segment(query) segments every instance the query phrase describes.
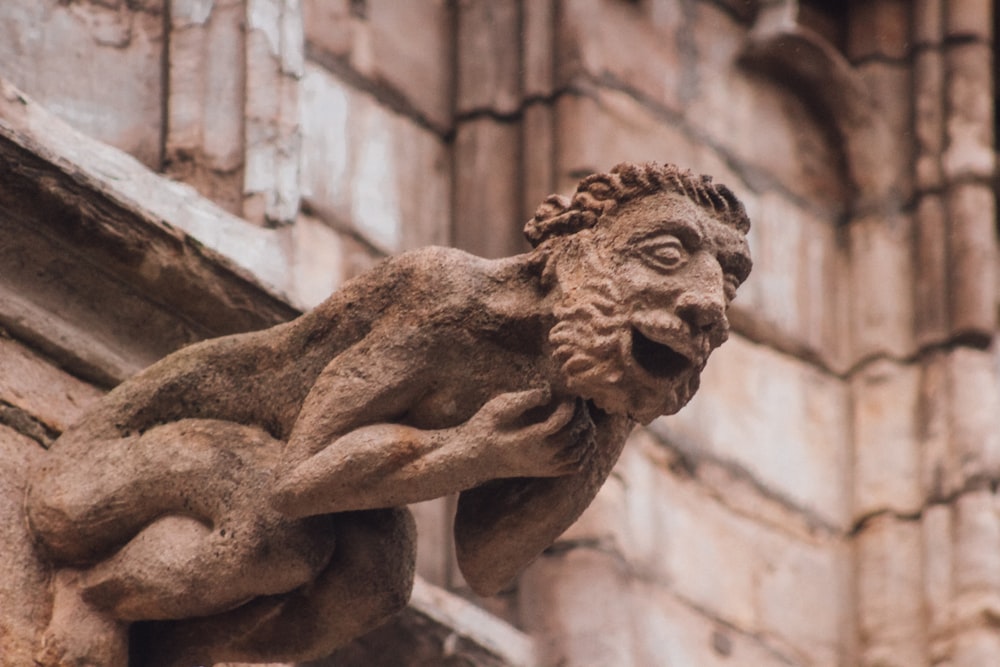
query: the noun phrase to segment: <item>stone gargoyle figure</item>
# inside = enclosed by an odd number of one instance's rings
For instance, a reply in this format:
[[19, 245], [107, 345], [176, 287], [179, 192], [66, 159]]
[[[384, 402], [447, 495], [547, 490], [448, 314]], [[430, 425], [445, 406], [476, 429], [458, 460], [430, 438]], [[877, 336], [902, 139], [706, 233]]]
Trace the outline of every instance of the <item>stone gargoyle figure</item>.
[[51, 621], [40, 635], [37, 662], [45, 666], [204, 665], [227, 661], [266, 662], [317, 659], [381, 623], [407, 603], [413, 578], [415, 528], [405, 505], [460, 492], [454, 527], [458, 563], [471, 589], [486, 596], [500, 591], [585, 510], [611, 470], [632, 427], [678, 410], [691, 399], [710, 353], [728, 337], [727, 307], [751, 269], [745, 209], [728, 188], [670, 165], [624, 164], [582, 180], [572, 198], [549, 196], [524, 229], [534, 250], [508, 259], [484, 260], [454, 249], [426, 248], [389, 258], [292, 322], [261, 331], [208, 340], [179, 350], [117, 387], [56, 441], [31, 477], [24, 510], [39, 553], [53, 566]]

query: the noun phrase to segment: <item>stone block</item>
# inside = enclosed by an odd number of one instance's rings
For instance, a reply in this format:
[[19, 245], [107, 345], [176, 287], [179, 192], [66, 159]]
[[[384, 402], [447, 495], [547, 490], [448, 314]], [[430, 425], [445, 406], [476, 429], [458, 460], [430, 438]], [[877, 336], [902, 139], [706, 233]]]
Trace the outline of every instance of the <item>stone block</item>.
[[316, 61], [335, 71], [348, 67], [364, 79], [361, 83], [394, 98], [398, 105], [443, 133], [451, 125], [452, 59], [452, 7], [443, 0], [411, 0], [404, 2], [389, 0], [368, 0], [363, 3], [353, 3], [346, 0], [304, 0], [302, 7], [308, 50]]
[[941, 41], [944, 29], [944, 17], [943, 4], [947, 0], [924, 0], [920, 2], [913, 3], [913, 39], [916, 46], [938, 45]]
[[902, 60], [908, 56], [911, 44], [910, 35], [910, 5], [919, 3], [911, 3], [906, 0], [871, 0], [851, 7], [848, 12], [849, 18], [846, 52], [851, 61], [878, 58], [896, 60]]
[[521, 7], [517, 0], [467, 0], [457, 4], [457, 49], [456, 112], [460, 114], [487, 110], [501, 114], [513, 114], [521, 105]]
[[867, 667], [908, 667], [925, 664], [924, 646], [925, 628], [922, 590], [921, 535], [919, 523], [881, 516], [868, 523], [856, 538], [857, 604], [857, 619], [860, 642], [858, 664]]
[[303, 82], [302, 113], [303, 142], [302, 185], [304, 196], [312, 209], [340, 224], [354, 229], [382, 251], [393, 252], [430, 244], [447, 244], [450, 232], [450, 157], [442, 141], [429, 131], [379, 105], [371, 96], [350, 87], [317, 65], [308, 64]]
[[521, 129], [516, 124], [496, 121], [490, 118], [479, 118], [460, 123], [454, 144], [455, 176], [454, 244], [475, 254], [488, 257], [502, 257], [522, 252], [529, 247], [523, 236], [523, 227], [526, 219], [522, 217], [520, 158]]
[[[718, 620], [667, 589], [639, 583], [632, 587], [631, 621], [635, 636], [635, 662], [619, 664], [713, 667], [753, 666], [758, 667], [774, 667], [806, 664], [826, 667], [836, 663], [814, 662], [776, 645], [773, 637], [748, 633]], [[580, 665], [603, 664], [584, 661]]]
[[81, 416], [87, 408], [103, 395], [102, 391], [62, 371], [23, 345], [0, 335], [0, 402], [9, 404], [24, 411], [53, 430], [60, 432], [64, 430]]
[[992, 39], [993, 32], [995, 5], [989, 0], [949, 0], [944, 3], [945, 11], [945, 26], [947, 37], [973, 37], [987, 42]]
[[[572, 0], [562, 3], [559, 14], [559, 29], [557, 33], [557, 87], [564, 87], [582, 79], [601, 79], [609, 77], [647, 97], [658, 105], [674, 110], [682, 110], [681, 90], [684, 73], [684, 42], [690, 40], [690, 34], [681, 29], [682, 15], [678, 8], [664, 7], [662, 2], [655, 5], [605, 0]], [[720, 12], [718, 19], [724, 23], [727, 19]], [[720, 42], [726, 37], [719, 35]]]
[[304, 307], [311, 308], [326, 299], [345, 281], [370, 267], [376, 261], [376, 257], [371, 251], [349, 235], [335, 230], [321, 220], [309, 215], [299, 215], [295, 224], [289, 227], [287, 234], [290, 238], [290, 264], [292, 272], [290, 290]]
[[947, 505], [931, 505], [924, 510], [922, 525], [923, 591], [928, 617], [928, 631], [933, 636], [940, 636], [948, 627], [952, 621], [949, 607], [954, 594], [953, 587], [954, 557], [952, 507]]
[[[879, 137], [883, 142], [875, 159], [868, 161], [867, 167], [880, 173], [865, 176], [865, 182], [875, 181], [890, 184], [886, 193], [890, 206], [898, 206], [912, 198], [914, 175], [915, 145], [914, 139], [914, 110], [913, 106], [914, 86], [912, 67], [908, 61], [899, 63], [875, 60], [857, 65], [853, 70], [865, 85], [872, 111], [880, 123]], [[872, 133], [871, 128], [857, 128], [846, 130], [860, 134], [865, 131]], [[848, 168], [855, 172], [858, 168], [857, 157], [854, 164], [849, 164]], [[882, 202], [871, 201], [875, 207], [885, 206]]]
[[704, 613], [742, 631], [769, 638], [792, 653], [809, 657], [807, 664], [836, 665], [849, 613], [847, 552], [832, 539], [818, 538], [815, 531], [794, 529], [795, 520], [787, 509], [784, 515], [759, 513], [758, 508], [769, 501], [757, 490], [756, 495], [706, 483], [703, 474], [704, 461], [695, 459], [693, 472], [680, 472], [681, 466], [667, 468], [657, 461], [652, 438], [641, 429], [633, 435], [611, 479], [579, 523], [568, 532], [569, 545], [587, 545], [618, 556], [646, 587], [654, 583], [666, 587]]
[[533, 0], [535, 1], [522, 3], [522, 22], [523, 26], [522, 39], [522, 90], [525, 98], [539, 98], [551, 95], [555, 87], [554, 76], [554, 66], [556, 5], [555, 0]]
[[950, 273], [948, 282], [951, 329], [952, 335], [983, 343], [991, 338], [997, 323], [998, 255], [995, 225], [996, 199], [992, 186], [978, 183], [959, 183], [951, 186], [945, 195], [948, 217], [948, 233], [947, 244]]
[[944, 59], [940, 50], [934, 49], [919, 50], [914, 57], [914, 72], [913, 76], [914, 96], [914, 133], [916, 140], [915, 186], [918, 191], [940, 188], [943, 181], [941, 158], [944, 147]]
[[748, 239], [754, 261], [754, 269], [749, 279], [740, 289], [734, 304], [734, 321], [751, 323], [756, 338], [773, 342], [784, 341], [783, 347], [822, 361], [829, 368], [846, 369], [850, 353], [846, 311], [848, 292], [844, 279], [846, 252], [838, 240], [839, 230], [829, 221], [775, 193], [766, 192], [758, 198], [751, 195], [746, 202], [752, 225]]
[[1000, 593], [1000, 501], [994, 493], [986, 488], [962, 494], [954, 504], [954, 588], [957, 596], [978, 596], [986, 592]]
[[827, 524], [845, 528], [849, 523], [849, 413], [848, 390], [842, 381], [807, 364], [732, 335], [728, 343], [715, 352], [703, 375], [701, 388], [686, 408], [674, 416], [655, 421], [650, 427], [672, 444], [686, 451], [704, 453], [739, 467], [770, 493], [792, 506], [809, 512]]
[[952, 656], [948, 667], [980, 667], [994, 664], [1000, 654], [1000, 635], [995, 628], [975, 628], [960, 633], [953, 640]]
[[943, 342], [950, 335], [950, 316], [948, 298], [948, 246], [947, 239], [948, 229], [946, 209], [939, 194], [927, 194], [919, 198], [914, 215], [914, 227], [915, 263], [920, 269], [914, 274], [914, 327], [916, 344], [925, 346]]
[[854, 452], [854, 502], [853, 511], [855, 519], [888, 510], [899, 514], [917, 513], [924, 502], [920, 483], [921, 463], [917, 424], [920, 394], [920, 368], [914, 365], [904, 365], [881, 359], [868, 365], [852, 376]]
[[632, 611], [630, 605], [628, 573], [613, 555], [581, 547], [554, 555], [544, 555], [529, 567], [521, 577], [520, 594], [521, 617], [526, 630], [536, 637], [540, 665], [622, 665], [637, 664], [633, 647]]
[[299, 81], [303, 74], [304, 48], [300, 7], [297, 0], [247, 0], [246, 11], [245, 64], [245, 151], [243, 216], [252, 222], [274, 226], [291, 223], [298, 213], [300, 202], [300, 183], [301, 117], [299, 109], [300, 88]]
[[356, 61], [356, 65], [362, 73], [379, 83], [384, 83], [397, 90], [438, 128], [448, 128], [451, 122], [452, 61], [451, 12], [450, 3], [443, 0], [409, 0], [402, 2], [395, 0], [366, 0], [367, 28], [370, 32], [370, 67], [366, 68]]
[[519, 220], [526, 221], [532, 218], [536, 209], [548, 195], [556, 191], [554, 179], [555, 145], [554, 110], [547, 104], [536, 103], [525, 107], [521, 121], [523, 149], [521, 161], [522, 166], [520, 178], [523, 184], [523, 203]]
[[352, 22], [350, 0], [302, 0], [303, 24], [306, 42], [310, 48], [317, 48], [333, 56], [344, 57], [349, 56], [352, 46]]
[[0, 26], [0, 57], [6, 78], [76, 128], [93, 137], [128, 152], [152, 168], [159, 168], [161, 161], [161, 135], [163, 124], [163, 29], [162, 2], [154, 2], [144, 11], [134, 10], [131, 3], [61, 2], [57, 0], [39, 0], [34, 2], [6, 2], [3, 9], [4, 19]]
[[946, 146], [943, 158], [944, 173], [950, 180], [968, 176], [976, 176], [987, 179], [992, 177], [996, 161], [993, 149], [994, 130], [993, 125], [993, 66], [991, 46], [984, 43], [970, 43], [950, 46], [945, 52], [946, 74]]
[[995, 479], [1000, 473], [1000, 393], [991, 352], [957, 346], [950, 354], [948, 360], [950, 407], [951, 456], [962, 480], [979, 479]]
[[952, 421], [951, 390], [951, 374], [947, 355], [942, 352], [928, 354], [923, 363], [917, 429], [922, 460], [921, 467], [921, 486], [926, 499], [940, 501], [956, 493], [964, 485], [959, 469], [959, 462], [953, 454], [951, 426]]
[[908, 356], [913, 350], [913, 298], [912, 220], [900, 212], [890, 216], [875, 214], [859, 217], [852, 221], [847, 231], [851, 262], [850, 289], [853, 294], [851, 320], [852, 355], [855, 360], [882, 354], [898, 357]]
[[168, 61], [169, 91], [165, 143], [165, 170], [173, 178], [189, 183], [200, 193], [237, 215], [242, 213], [244, 143], [243, 128], [245, 81], [244, 73], [245, 57], [244, 31], [245, 9], [242, 2], [226, 3], [181, 2], [172, 5]]

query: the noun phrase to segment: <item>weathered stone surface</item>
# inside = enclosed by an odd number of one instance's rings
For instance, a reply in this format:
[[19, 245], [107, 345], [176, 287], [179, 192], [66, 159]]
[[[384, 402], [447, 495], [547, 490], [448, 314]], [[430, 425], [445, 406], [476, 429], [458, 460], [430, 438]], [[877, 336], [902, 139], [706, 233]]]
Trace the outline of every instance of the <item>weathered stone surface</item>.
[[759, 199], [749, 198], [748, 207], [757, 222], [749, 236], [752, 252], [761, 259], [758, 269], [735, 304], [737, 328], [755, 338], [808, 358], [820, 360], [826, 367], [842, 370], [849, 366], [850, 350], [847, 310], [849, 290], [842, 277], [847, 264], [846, 249], [837, 241], [842, 231], [828, 221], [774, 193], [764, 193]]
[[947, 241], [949, 273], [948, 279], [951, 334], [977, 341], [989, 340], [996, 328], [997, 321], [998, 265], [998, 253], [995, 227], [996, 199], [992, 188], [984, 184], [972, 183], [958, 183], [949, 188], [946, 198], [949, 225]]
[[521, 164], [520, 157], [521, 130], [516, 124], [494, 121], [490, 117], [463, 122], [458, 128], [454, 147], [455, 175], [454, 187], [455, 199], [454, 244], [475, 254], [488, 257], [499, 257], [525, 251], [526, 245], [522, 230], [522, 205], [519, 194]]
[[634, 579], [614, 556], [587, 548], [579, 548], [540, 558], [525, 575], [525, 623], [544, 640], [538, 644], [541, 664], [620, 665], [697, 665], [701, 667], [721, 667], [734, 664], [770, 667], [792, 664], [836, 664], [823, 662], [809, 662], [774, 646], [770, 640], [718, 619], [667, 586]]
[[870, 521], [856, 538], [857, 560], [858, 629], [861, 641], [858, 664], [868, 667], [906, 667], [926, 664], [924, 645], [925, 634], [922, 591], [921, 538], [919, 523], [911, 521], [902, 521], [883, 515]]
[[925, 46], [938, 45], [942, 39], [944, 28], [944, 12], [942, 8], [945, 0], [923, 0], [913, 3], [913, 38], [916, 45]]
[[944, 147], [944, 85], [945, 81], [944, 58], [939, 49], [922, 49], [914, 55], [913, 85], [914, 89], [914, 133], [916, 142], [915, 188], [920, 191], [939, 188], [943, 182], [941, 158]]
[[23, 410], [56, 432], [62, 432], [75, 421], [102, 396], [104, 392], [54, 367], [50, 363], [22, 345], [0, 335], [0, 404], [5, 403]]
[[[657, 104], [676, 110], [682, 108], [683, 44], [693, 33], [684, 31], [690, 27], [682, 24], [681, 10], [666, 3], [641, 4], [600, 0], [572, 0], [561, 4], [559, 29], [556, 33], [558, 44], [557, 86], [562, 87], [575, 83], [580, 78], [600, 79], [609, 77], [639, 91]], [[720, 42], [730, 36], [721, 29], [726, 18], [720, 14], [716, 36]]]
[[287, 234], [290, 246], [290, 262], [293, 272], [291, 281], [293, 290], [305, 307], [314, 307], [324, 300], [347, 280], [371, 268], [381, 256], [370, 247], [365, 245], [346, 231], [337, 231], [321, 220], [312, 216], [303, 214], [298, 217], [295, 224], [290, 227]]
[[[811, 100], [800, 87], [790, 88], [787, 77], [769, 71], [769, 80], [738, 66], [745, 44], [745, 29], [710, 3], [697, 3], [696, 24], [690, 35], [700, 56], [697, 62], [697, 82], [686, 95], [684, 119], [697, 134], [725, 147], [732, 156], [748, 167], [763, 170], [767, 177], [834, 219], [841, 213], [848, 198], [847, 186], [848, 170], [844, 154], [851, 149], [838, 138], [830, 121], [816, 114]], [[791, 47], [785, 57], [802, 60], [804, 56]], [[810, 62], [815, 70], [822, 65]], [[845, 117], [839, 122], [851, 122]]]
[[243, 216], [258, 224], [279, 225], [292, 223], [299, 210], [301, 178], [299, 174], [302, 137], [300, 106], [300, 83], [304, 67], [304, 43], [300, 0], [246, 0], [245, 37], [245, 104], [244, 115], [245, 156], [243, 186]]
[[171, 3], [169, 46], [167, 61], [169, 91], [166, 106], [164, 169], [174, 178], [189, 183], [202, 194], [238, 216], [242, 211], [243, 190], [245, 78], [246, 58], [243, 27], [247, 18], [244, 0], [201, 2], [175, 2]]
[[555, 143], [554, 110], [549, 104], [531, 104], [524, 109], [521, 124], [522, 153], [519, 179], [522, 184], [522, 205], [520, 219], [530, 219], [540, 201], [549, 193], [555, 190]]
[[364, 77], [373, 88], [394, 97], [397, 105], [443, 132], [451, 125], [452, 59], [452, 7], [442, 0], [411, 0], [404, 2], [389, 0], [366, 0], [362, 9], [346, 0], [304, 0], [305, 31], [309, 51], [319, 63], [334, 70], [348, 68]]
[[924, 346], [946, 340], [951, 332], [948, 292], [948, 227], [945, 206], [940, 195], [928, 194], [920, 197], [914, 215], [914, 245], [915, 265], [920, 269], [914, 272], [914, 335], [917, 345]]
[[992, 149], [994, 133], [993, 122], [992, 52], [989, 46], [983, 43], [972, 43], [953, 46], [945, 51], [946, 75], [946, 146], [943, 158], [944, 173], [952, 179], [967, 176], [991, 177], [995, 166], [995, 156]]
[[847, 231], [851, 261], [850, 272], [852, 353], [855, 360], [885, 354], [896, 357], [905, 357], [913, 351], [914, 296], [913, 292], [912, 219], [900, 212], [893, 212], [888, 215], [870, 214], [853, 220]]
[[110, 387], [181, 345], [209, 336], [257, 328], [290, 319], [297, 311], [249, 277], [249, 271], [280, 286], [288, 280], [286, 260], [275, 243], [276, 233], [247, 225], [196, 195], [192, 189], [157, 176], [123, 153], [74, 131], [10, 85], [0, 81], [0, 223], [4, 228], [0, 250], [3, 256], [0, 290], [5, 296], [1, 324], [13, 334], [29, 341], [74, 373]]
[[535, 250], [506, 260], [487, 261], [455, 250], [428, 248], [385, 261], [295, 321], [268, 330], [210, 340], [177, 351], [118, 387], [55, 441], [30, 472], [25, 514], [38, 549], [53, 566], [52, 617], [40, 631], [38, 662], [49, 667], [80, 659], [116, 667], [126, 660], [165, 667], [228, 661], [304, 660], [318, 658], [385, 621], [404, 606], [413, 581], [414, 520], [401, 506], [460, 492], [454, 532], [458, 564], [469, 586], [480, 594], [496, 594], [580, 515], [608, 476], [633, 425], [680, 410], [693, 396], [709, 354], [727, 338], [726, 309], [750, 270], [746, 211], [730, 191], [672, 166], [626, 164], [582, 180], [573, 198], [551, 196], [524, 229]]
[[950, 0], [944, 3], [944, 10], [946, 34], [951, 37], [974, 37], [987, 41], [993, 36], [993, 18], [995, 9], [989, 0]]
[[[153, 0], [144, 11], [134, 8], [131, 3], [79, 2], [66, 3], [55, 0], [40, 0], [36, 2], [5, 2], [0, 27], [0, 60], [3, 64], [2, 75], [84, 133], [128, 152], [148, 166], [158, 168], [161, 161], [161, 130], [163, 122], [163, 29], [162, 2]], [[70, 63], [87, 63], [76, 67]]]
[[916, 513], [924, 503], [920, 476], [922, 463], [919, 444], [917, 416], [919, 408], [920, 369], [912, 365], [902, 365], [887, 361], [879, 361], [866, 366], [852, 377], [854, 453], [854, 494], [853, 511], [855, 519], [886, 510], [901, 514]]
[[348, 87], [318, 66], [309, 64], [302, 82], [303, 144], [302, 195], [313, 209], [333, 217], [338, 223], [352, 227], [376, 246], [387, 251], [397, 251], [432, 244], [443, 244], [448, 240], [450, 221], [450, 160], [444, 145], [434, 134], [379, 106], [372, 97]]
[[990, 352], [968, 348], [958, 347], [950, 353], [947, 365], [948, 369], [951, 416], [950, 421], [951, 443], [951, 456], [963, 482], [973, 479], [1000, 479], [1000, 429], [997, 424], [1000, 419], [1000, 391], [996, 379], [996, 372]]
[[537, 98], [551, 95], [555, 87], [554, 61], [555, 57], [555, 36], [556, 4], [555, 0], [537, 0], [533, 2], [523, 3], [521, 8], [523, 29], [521, 37], [522, 41], [522, 89], [525, 98]]
[[962, 494], [955, 503], [954, 589], [957, 596], [976, 596], [987, 592], [1000, 593], [1000, 516], [997, 511], [1000, 507], [996, 494], [987, 489]]
[[953, 582], [954, 560], [952, 509], [949, 505], [931, 505], [924, 510], [922, 524], [923, 596], [926, 604], [928, 629], [933, 637], [941, 637], [951, 624], [950, 603], [954, 596]]
[[881, 59], [902, 60], [908, 56], [910, 47], [910, 3], [905, 0], [873, 0], [861, 4], [847, 12], [850, 21], [847, 31], [846, 55], [854, 61], [868, 59]]
[[478, 607], [441, 589], [423, 582], [417, 577], [409, 607], [386, 624], [326, 658], [308, 663], [310, 667], [370, 667], [374, 665], [418, 665], [451, 667], [542, 667], [536, 660], [534, 643], [530, 637], [493, 617]]
[[667, 420], [658, 420], [651, 428], [675, 446], [692, 451], [703, 451], [741, 467], [772, 493], [797, 507], [807, 510], [832, 526], [847, 527], [849, 520], [849, 500], [846, 481], [849, 477], [848, 434], [849, 412], [848, 391], [843, 382], [804, 363], [733, 335], [728, 345], [719, 352], [704, 374], [705, 387], [683, 412]]
[[830, 538], [816, 537], [815, 531], [797, 530], [787, 516], [759, 514], [757, 508], [769, 502], [760, 492], [733, 497], [732, 487], [713, 487], [703, 482], [699, 463], [695, 461], [692, 479], [651, 463], [649, 445], [631, 445], [616, 468], [622, 490], [611, 487], [622, 508], [617, 519], [606, 515], [594, 524], [619, 526], [612, 541], [603, 544], [614, 544], [643, 580], [653, 579], [666, 584], [699, 609], [752, 635], [765, 636], [789, 653], [808, 657], [807, 664], [837, 665], [849, 612], [847, 552]]
[[465, 0], [457, 4], [457, 47], [456, 112], [460, 114], [476, 111], [491, 111], [502, 114], [514, 113], [521, 105], [521, 7], [517, 0]]

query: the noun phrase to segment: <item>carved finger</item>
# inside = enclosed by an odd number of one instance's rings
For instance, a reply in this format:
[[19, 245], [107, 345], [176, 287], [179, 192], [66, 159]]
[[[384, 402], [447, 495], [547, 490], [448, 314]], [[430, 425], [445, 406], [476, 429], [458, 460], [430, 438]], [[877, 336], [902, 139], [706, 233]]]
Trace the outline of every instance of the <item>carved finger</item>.
[[531, 436], [541, 439], [558, 432], [571, 422], [576, 412], [576, 406], [574, 402], [564, 402], [557, 407], [553, 412], [545, 421], [533, 426], [529, 427], [528, 432]]
[[498, 425], [509, 425], [530, 410], [544, 405], [551, 400], [551, 388], [547, 386], [516, 392], [506, 393], [492, 399], [484, 406], [483, 411], [492, 412], [494, 421]]

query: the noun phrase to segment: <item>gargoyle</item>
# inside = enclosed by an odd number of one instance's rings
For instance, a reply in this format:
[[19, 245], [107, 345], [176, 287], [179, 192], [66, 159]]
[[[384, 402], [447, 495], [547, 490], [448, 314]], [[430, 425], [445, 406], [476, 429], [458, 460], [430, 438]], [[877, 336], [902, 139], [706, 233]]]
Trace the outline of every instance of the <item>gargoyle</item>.
[[582, 180], [572, 198], [549, 196], [524, 230], [535, 249], [512, 259], [484, 260], [454, 249], [428, 248], [389, 258], [292, 322], [267, 330], [210, 340], [181, 349], [116, 388], [57, 440], [31, 476], [25, 508], [39, 551], [54, 565], [52, 617], [37, 656], [42, 665], [171, 665], [303, 660], [321, 657], [382, 622], [406, 604], [413, 578], [414, 528], [406, 504], [460, 492], [454, 529], [459, 566], [472, 589], [484, 595], [495, 594], [568, 527], [589, 504], [612, 468], [633, 425], [676, 412], [691, 399], [710, 353], [728, 337], [727, 307], [751, 269], [746, 211], [727, 188], [673, 166], [624, 164]]

